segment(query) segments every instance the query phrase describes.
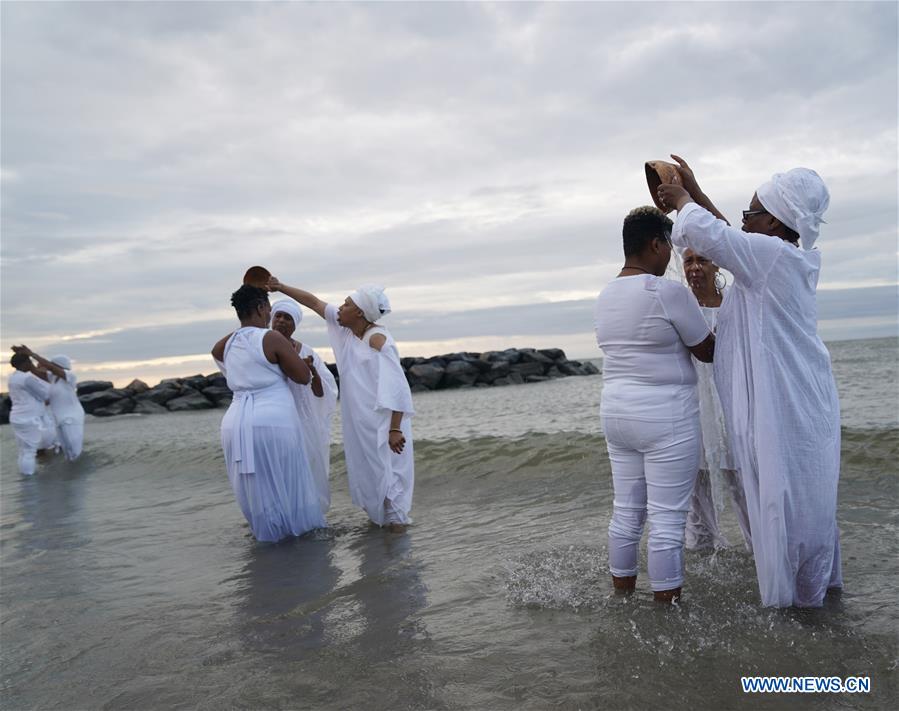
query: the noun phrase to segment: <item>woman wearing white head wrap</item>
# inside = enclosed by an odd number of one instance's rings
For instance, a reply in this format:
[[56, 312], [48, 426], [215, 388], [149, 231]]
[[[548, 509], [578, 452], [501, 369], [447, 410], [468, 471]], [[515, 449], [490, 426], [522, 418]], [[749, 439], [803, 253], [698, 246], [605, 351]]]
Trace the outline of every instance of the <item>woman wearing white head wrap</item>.
[[743, 479], [761, 600], [765, 606], [821, 607], [827, 590], [843, 588], [836, 510], [840, 460], [840, 412], [829, 354], [817, 334], [816, 291], [821, 261], [820, 250], [811, 249], [828, 202], [827, 189], [815, 172], [800, 168], [777, 176], [760, 188], [743, 215], [743, 231], [731, 228], [700, 189], [689, 166], [675, 155], [685, 186], [663, 185], [657, 190], [664, 203], [679, 210], [672, 237], [676, 245], [693, 249], [732, 273], [735, 280], [719, 312], [714, 374], [725, 417], [735, 464]]
[[316, 352], [308, 345], [295, 340], [293, 336], [302, 319], [302, 312], [298, 304], [291, 300], [280, 300], [271, 305], [271, 328], [280, 332], [289, 340], [299, 355], [310, 366], [311, 380], [306, 386], [289, 380], [288, 383], [299, 417], [307, 458], [317, 487], [323, 515], [330, 508], [329, 466], [330, 458], [331, 424], [337, 401], [338, 393], [337, 384], [333, 375]]
[[55, 430], [51, 441], [46, 442], [45, 446], [60, 446], [67, 460], [73, 461], [79, 457], [82, 451], [83, 443], [85, 412], [77, 396], [77, 379], [71, 368], [71, 361], [66, 355], [54, 356], [49, 360], [26, 349], [29, 356], [35, 360], [39, 366], [45, 370], [49, 386], [48, 391], [49, 415], [46, 420], [53, 422]]
[[396, 343], [386, 330], [375, 322], [390, 311], [390, 305], [382, 287], [367, 284], [353, 292], [339, 308], [324, 302], [308, 292], [284, 285], [273, 277], [268, 285], [271, 290], [281, 292], [316, 312], [326, 320], [331, 344], [337, 363], [340, 380], [342, 427], [350, 491], [353, 502], [365, 510], [373, 523], [401, 533], [409, 522], [414, 482], [414, 461], [411, 420], [414, 413], [410, 389], [401, 366]]

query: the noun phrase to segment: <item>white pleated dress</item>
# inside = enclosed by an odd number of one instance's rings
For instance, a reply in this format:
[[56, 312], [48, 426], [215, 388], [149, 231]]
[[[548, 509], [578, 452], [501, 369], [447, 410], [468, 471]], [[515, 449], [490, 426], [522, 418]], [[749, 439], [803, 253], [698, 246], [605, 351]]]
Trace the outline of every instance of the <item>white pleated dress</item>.
[[[414, 414], [410, 389], [402, 369], [396, 345], [389, 333], [381, 327], [370, 329], [362, 340], [337, 322], [337, 307], [330, 304], [325, 307], [325, 318], [340, 377], [340, 398], [344, 444], [350, 492], [353, 503], [364, 509], [372, 521], [380, 526], [389, 523], [409, 523], [414, 483], [414, 460], [411, 418]], [[404, 412], [401, 428], [406, 441], [403, 453], [393, 453], [388, 442], [392, 411]], [[383, 334], [387, 340], [380, 351], [373, 349], [368, 342], [375, 333]]]
[[817, 334], [816, 290], [821, 264], [820, 251], [800, 249], [774, 236], [743, 233], [691, 202], [679, 212], [672, 235], [674, 245], [690, 248], [731, 272], [736, 279], [719, 312], [714, 368], [715, 380], [726, 421], [735, 466], [741, 475], [746, 499], [760, 594], [764, 606], [821, 607], [828, 587], [842, 587], [841, 562], [836, 512], [840, 459], [840, 409], [829, 353]]
[[78, 458], [82, 452], [84, 431], [85, 412], [78, 398], [76, 389], [77, 379], [73, 371], [65, 370], [65, 379], [58, 378], [52, 372], [48, 372], [49, 386], [49, 406], [56, 423], [58, 441], [67, 460], [72, 461]]
[[222, 421], [221, 438], [229, 479], [237, 501], [257, 540], [272, 542], [327, 526], [319, 495], [308, 463], [296, 408], [284, 375], [279, 366], [268, 361], [263, 350], [263, 339], [268, 329], [244, 326], [235, 332], [225, 345], [223, 372], [234, 395], [232, 402]]

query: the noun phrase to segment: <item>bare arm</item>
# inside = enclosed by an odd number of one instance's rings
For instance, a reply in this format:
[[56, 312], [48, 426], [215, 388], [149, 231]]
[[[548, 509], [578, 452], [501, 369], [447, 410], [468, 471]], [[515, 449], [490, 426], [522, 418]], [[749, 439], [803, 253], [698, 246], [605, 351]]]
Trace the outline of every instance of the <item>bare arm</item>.
[[683, 158], [672, 153], [671, 156], [679, 165], [679, 173], [684, 187], [695, 202], [729, 225], [729, 221], [724, 216], [714, 205], [708, 197], [701, 189], [692, 170]]
[[263, 350], [266, 357], [271, 363], [276, 363], [290, 380], [302, 384], [308, 384], [311, 378], [311, 374], [308, 366], [299, 356], [288, 339], [278, 332], [270, 330], [265, 335], [263, 339]]
[[698, 344], [689, 348], [690, 351], [695, 358], [700, 361], [705, 363], [709, 363], [713, 362], [715, 346], [715, 335], [710, 333], [707, 338]]
[[58, 365], [33, 352], [25, 345], [13, 346], [12, 350], [17, 353], [21, 353], [35, 360], [38, 365], [43, 369], [43, 375], [39, 374], [37, 370], [33, 371], [37, 375], [43, 379], [48, 380], [46, 376], [46, 371], [52, 372], [58, 379], [66, 380], [66, 376], [65, 369]]
[[278, 291], [293, 299], [304, 306], [312, 310], [324, 319], [327, 303], [319, 299], [314, 295], [306, 291], [293, 287], [288, 286], [282, 283], [275, 277], [271, 277], [269, 281], [268, 287], [270, 291]]
[[[392, 411], [388, 442], [390, 449], [394, 452], [398, 454], [402, 453], [405, 443], [405, 437], [401, 429], [403, 416], [403, 412], [399, 411]], [[386, 337], [379, 333], [372, 336], [369, 341], [370, 346], [375, 350], [380, 351], [386, 342]]]
[[320, 398], [324, 396], [324, 393], [322, 381], [314, 365], [314, 360], [312, 356], [308, 356], [303, 359], [309, 368], [311, 375], [311, 388], [314, 396]]
[[211, 353], [213, 357], [216, 361], [223, 362], [224, 360], [224, 350], [227, 342], [233, 334], [232, 332], [220, 339], [213, 347]]

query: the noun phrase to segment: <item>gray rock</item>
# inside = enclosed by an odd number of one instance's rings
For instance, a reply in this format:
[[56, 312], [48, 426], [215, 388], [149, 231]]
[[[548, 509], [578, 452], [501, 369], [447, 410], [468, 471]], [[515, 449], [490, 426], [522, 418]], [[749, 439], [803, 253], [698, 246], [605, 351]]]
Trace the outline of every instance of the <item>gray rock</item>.
[[543, 375], [529, 375], [525, 377], [525, 381], [530, 383], [533, 382], [540, 382], [547, 381], [551, 378]]
[[227, 387], [227, 380], [225, 376], [220, 372], [216, 372], [206, 377], [207, 387]]
[[510, 363], [514, 364], [519, 362], [521, 358], [521, 353], [517, 349], [512, 348], [502, 351], [497, 355]]
[[156, 403], [148, 399], [141, 400], [136, 400], [133, 412], [137, 414], [143, 414], [147, 415], [154, 414], [163, 414], [168, 413], [168, 410], [162, 405]]
[[429, 392], [429, 388], [420, 383], [414, 383], [410, 385], [410, 390], [412, 393], [421, 392]]
[[130, 397], [123, 397], [105, 406], [94, 409], [90, 414], [99, 417], [104, 417], [113, 416], [131, 413], [136, 407], [135, 401]]
[[417, 364], [408, 369], [408, 373], [412, 375], [414, 379], [414, 384], [421, 385], [428, 389], [435, 389], [439, 386], [444, 374], [444, 369], [434, 364]]
[[589, 362], [585, 362], [582, 366], [583, 370], [589, 375], [593, 375], [600, 374], [601, 371], [593, 363]]
[[201, 391], [203, 395], [213, 402], [218, 406], [230, 404], [233, 398], [233, 393], [227, 386], [210, 386], [205, 388]]
[[540, 363], [543, 367], [544, 371], [550, 367], [554, 362], [552, 359], [533, 349], [522, 349], [520, 353], [520, 363]]
[[547, 378], [558, 378], [563, 377], [563, 374], [558, 367], [554, 365], [545, 374]]
[[113, 388], [113, 383], [108, 381], [85, 381], [77, 384], [76, 391], [79, 397], [85, 395]]
[[485, 372], [481, 372], [478, 379], [477, 383], [494, 384], [497, 379], [506, 377], [511, 371], [511, 367], [508, 361], [502, 360], [497, 360], [490, 363], [490, 370]]
[[0, 395], [0, 424], [8, 424], [11, 410], [11, 399], [5, 392]]
[[539, 349], [537, 352], [549, 358], [553, 361], [565, 361], [566, 357], [564, 352], [562, 349], [554, 348], [550, 348], [546, 349]]
[[190, 392], [167, 401], [166, 406], [168, 410], [172, 412], [208, 409], [215, 407], [214, 403], [209, 400], [201, 393], [192, 389]]
[[146, 383], [138, 379], [133, 379], [124, 389], [129, 392], [133, 394], [138, 394], [142, 393], [147, 392], [150, 388]]
[[575, 376], [586, 375], [586, 373], [577, 361], [569, 361], [557, 364], [557, 368], [564, 376]]
[[[129, 399], [129, 393], [121, 389], [110, 388], [102, 391], [97, 391], [79, 396], [79, 400], [86, 413], [95, 415], [97, 410], [106, 408], [118, 401], [124, 399]], [[113, 414], [122, 414], [118, 412]]]
[[467, 360], [457, 360], [449, 362], [444, 371], [441, 387], [446, 388], [452, 388], [473, 385], [477, 379], [480, 373], [479, 369], [471, 362]]
[[543, 375], [544, 371], [544, 365], [539, 362], [532, 361], [530, 362], [524, 362], [516, 363], [511, 365], [511, 371], [519, 374], [524, 378], [530, 375]]
[[181, 379], [184, 386], [200, 391], [204, 388], [210, 385], [207, 380], [206, 376], [200, 374]]
[[157, 404], [164, 405], [169, 401], [181, 395], [182, 391], [181, 387], [175, 383], [170, 382], [166, 383], [161, 383], [137, 397], [140, 400], [147, 399]]

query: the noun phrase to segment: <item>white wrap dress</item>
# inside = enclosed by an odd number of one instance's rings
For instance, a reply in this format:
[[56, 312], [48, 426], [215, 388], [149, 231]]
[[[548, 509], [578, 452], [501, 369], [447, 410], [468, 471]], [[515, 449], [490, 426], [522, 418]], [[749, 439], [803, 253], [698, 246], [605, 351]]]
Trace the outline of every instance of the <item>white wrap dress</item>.
[[59, 378], [52, 373], [48, 372], [49, 384], [49, 406], [56, 423], [58, 441], [67, 460], [73, 461], [81, 455], [83, 445], [85, 412], [78, 398], [76, 389], [77, 379], [74, 373], [70, 370], [65, 370], [65, 379]]
[[[380, 526], [389, 523], [409, 523], [414, 483], [414, 460], [411, 418], [414, 414], [410, 389], [402, 369], [396, 344], [387, 331], [380, 327], [370, 329], [363, 340], [337, 322], [337, 307], [327, 304], [325, 314], [331, 345], [336, 358], [340, 381], [340, 398], [344, 444], [350, 492], [353, 503], [364, 509], [372, 521]], [[406, 441], [403, 453], [393, 453], [388, 444], [391, 416], [394, 411], [403, 412], [401, 428]], [[371, 347], [368, 341], [376, 333], [384, 334], [386, 341], [379, 352]]]
[[31, 373], [16, 370], [9, 376], [8, 385], [11, 402], [10, 425], [12, 426], [18, 449], [18, 464], [21, 474], [29, 476], [36, 472], [36, 451], [53, 446], [56, 439], [55, 426], [45, 403], [49, 395], [49, 384]]
[[298, 413], [306, 454], [323, 512], [327, 512], [330, 506], [330, 488], [329, 481], [331, 430], [333, 416], [338, 398], [338, 388], [334, 377], [321, 358], [312, 348], [305, 344], [301, 344], [298, 354], [302, 359], [312, 356], [314, 366], [322, 383], [323, 397], [316, 397], [312, 390], [311, 383], [304, 385], [287, 380]]
[[269, 362], [263, 351], [263, 339], [268, 329], [245, 327], [237, 330], [226, 343], [224, 354], [224, 373], [234, 396], [221, 424], [221, 438], [229, 479], [239, 506], [257, 540], [273, 542], [326, 526], [324, 512], [307, 460], [297, 412], [284, 374], [278, 365]]
[[837, 491], [840, 463], [840, 411], [829, 354], [817, 334], [816, 290], [820, 268], [820, 251], [804, 251], [776, 237], [743, 232], [728, 225], [694, 203], [687, 204], [677, 217], [671, 240], [680, 247], [688, 247], [734, 274], [735, 282], [719, 311], [714, 371], [735, 462], [743, 481], [762, 605], [819, 607], [829, 587], [842, 587], [839, 534], [836, 522]]

